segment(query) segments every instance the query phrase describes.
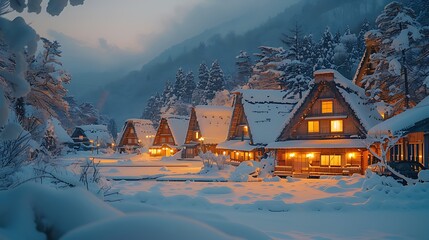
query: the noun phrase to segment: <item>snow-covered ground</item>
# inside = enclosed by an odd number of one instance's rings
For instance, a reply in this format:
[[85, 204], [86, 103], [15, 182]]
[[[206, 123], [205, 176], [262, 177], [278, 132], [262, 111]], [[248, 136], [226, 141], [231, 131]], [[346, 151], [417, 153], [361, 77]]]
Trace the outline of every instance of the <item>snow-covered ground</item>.
[[[69, 155], [58, 161], [67, 166], [80, 166], [72, 163], [79, 162], [89, 157], [95, 157], [103, 174], [110, 179], [111, 191], [120, 193], [106, 197], [104, 202], [83, 189], [53, 189], [33, 183], [23, 185], [13, 190], [0, 192], [0, 213], [2, 217], [0, 224], [0, 239], [43, 239], [42, 234], [35, 229], [49, 230], [51, 239], [57, 239], [62, 236], [66, 239], [139, 239], [144, 234], [151, 239], [345, 239], [428, 239], [427, 222], [429, 214], [429, 183], [421, 183], [411, 186], [403, 186], [391, 179], [372, 174], [365, 176], [356, 175], [349, 177], [324, 177], [320, 179], [274, 178], [257, 179], [253, 182], [237, 182], [227, 181], [229, 176], [236, 172], [234, 167], [227, 167], [221, 171], [212, 171], [204, 175], [198, 174], [202, 166], [201, 162], [169, 159], [149, 159], [147, 155], [107, 154], [96, 155], [89, 152], [81, 152], [76, 155]], [[221, 178], [228, 182], [200, 182], [200, 180], [214, 180]]]

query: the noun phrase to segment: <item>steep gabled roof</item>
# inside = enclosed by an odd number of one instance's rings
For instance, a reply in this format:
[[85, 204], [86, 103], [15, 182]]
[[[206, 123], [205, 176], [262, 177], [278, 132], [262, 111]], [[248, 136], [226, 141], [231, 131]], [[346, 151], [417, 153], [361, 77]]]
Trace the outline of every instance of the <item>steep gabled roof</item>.
[[[357, 86], [350, 80], [346, 78], [336, 71], [331, 69], [326, 69], [324, 70], [319, 70], [314, 72], [314, 75], [329, 75], [334, 76], [332, 80], [334, 84], [331, 84], [333, 90], [337, 92], [337, 96], [347, 105], [352, 112], [354, 116], [361, 126], [363, 132], [365, 132], [372, 127], [382, 121], [382, 118], [378, 112], [375, 105], [368, 103], [368, 100], [363, 89]], [[303, 116], [297, 116], [298, 113], [301, 113], [304, 108], [308, 108], [308, 105], [311, 104], [311, 99], [317, 97], [319, 93], [318, 88], [321, 88], [320, 82], [314, 81], [314, 85], [296, 105], [286, 121], [282, 133], [286, 131], [290, 131], [291, 126], [289, 125], [292, 119], [300, 118]]]
[[62, 126], [59, 120], [53, 117], [47, 120], [50, 121], [52, 124], [54, 133], [60, 143], [73, 143], [73, 141], [66, 131]]
[[237, 91], [242, 95], [242, 102], [244, 110], [249, 126], [249, 130], [251, 134], [252, 142], [254, 145], [263, 144], [267, 144], [276, 140], [278, 134], [281, 130], [289, 116], [293, 108], [299, 100], [293, 94], [287, 95], [284, 91], [276, 90], [263, 90], [250, 89], [246, 90], [241, 90]]
[[199, 127], [201, 132], [201, 136], [204, 137], [204, 144], [217, 144], [226, 140], [227, 138], [229, 127], [231, 121], [232, 109], [231, 107], [219, 106], [206, 106], [200, 105], [195, 107], [195, 111]]
[[166, 120], [172, 134], [175, 142], [177, 146], [180, 146], [184, 144], [186, 138], [187, 130], [189, 123], [189, 118], [188, 116], [170, 115], [163, 116]]
[[[373, 127], [368, 131], [368, 135], [373, 136], [378, 136], [388, 134], [390, 133], [395, 134], [401, 131], [405, 131], [409, 130], [418, 124], [418, 123], [429, 119], [429, 97], [427, 97], [424, 99], [412, 109], [409, 109], [395, 116], [380, 123]], [[429, 125], [429, 122], [425, 123]]]
[[151, 141], [154, 134], [155, 136], [156, 132], [156, 131], [151, 120], [145, 119], [128, 119], [125, 124], [124, 127], [121, 132], [118, 136], [117, 140], [119, 145], [120, 141], [121, 142], [124, 132], [128, 126], [130, 126], [134, 128], [137, 138], [142, 141], [143, 145], [146, 146], [151, 145], [152, 141]]

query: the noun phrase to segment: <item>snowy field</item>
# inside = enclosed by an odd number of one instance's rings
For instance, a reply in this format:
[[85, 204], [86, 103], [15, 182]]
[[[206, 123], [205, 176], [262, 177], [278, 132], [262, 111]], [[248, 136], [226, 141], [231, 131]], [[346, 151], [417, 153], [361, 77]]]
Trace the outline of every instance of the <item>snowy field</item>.
[[[257, 179], [253, 182], [235, 182], [228, 180], [237, 170], [233, 167], [227, 167], [225, 171], [205, 174], [198, 174], [202, 166], [200, 161], [183, 161], [171, 159], [151, 159], [145, 155], [130, 155], [124, 154], [96, 155], [89, 152], [76, 155], [71, 154], [58, 161], [72, 169], [78, 167], [84, 159], [94, 157], [95, 161], [100, 161], [99, 167], [103, 175], [108, 178], [112, 193], [118, 193], [106, 197], [102, 200], [81, 188], [63, 189], [54, 189], [32, 183], [24, 184], [13, 190], [0, 192], [0, 211], [3, 220], [0, 224], [0, 239], [45, 239], [37, 229], [49, 229], [51, 239], [107, 239], [141, 239], [142, 233], [152, 239], [424, 239], [428, 238], [427, 223], [429, 212], [429, 183], [421, 183], [411, 186], [402, 186], [391, 179], [371, 174], [367, 176], [356, 175], [349, 177], [324, 177], [320, 179], [276, 178], [265, 178]], [[226, 182], [212, 182], [221, 179]]]

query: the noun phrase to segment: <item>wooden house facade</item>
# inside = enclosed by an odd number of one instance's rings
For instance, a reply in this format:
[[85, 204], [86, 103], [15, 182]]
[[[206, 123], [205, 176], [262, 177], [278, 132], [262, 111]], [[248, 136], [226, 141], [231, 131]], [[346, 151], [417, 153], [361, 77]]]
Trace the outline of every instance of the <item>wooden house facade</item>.
[[269, 144], [267, 148], [275, 151], [276, 161], [275, 174], [280, 176], [293, 175], [324, 175], [331, 174], [335, 175], [359, 173], [363, 173], [368, 163], [368, 153], [366, 144], [363, 140], [366, 136], [367, 130], [381, 121], [381, 117], [376, 109], [365, 104], [366, 98], [364, 91], [334, 70], [315, 71], [314, 85], [295, 108], [290, 119], [286, 123], [276, 142]]
[[191, 113], [185, 141], [184, 146], [183, 144], [182, 158], [193, 158], [198, 155], [200, 151], [205, 152], [210, 151], [216, 154], [216, 148], [217, 144], [226, 140], [231, 119], [232, 109], [231, 107], [217, 106], [203, 106], [199, 105], [191, 109]]
[[409, 109], [404, 112], [392, 117], [370, 129], [368, 133], [371, 136], [376, 137], [382, 135], [386, 135], [395, 134], [399, 132], [402, 132], [403, 137], [390, 149], [387, 155], [387, 161], [412, 161], [419, 162], [427, 168], [429, 167], [429, 97], [427, 97], [413, 108]]
[[151, 146], [149, 149], [150, 156], [171, 156], [178, 152], [181, 148], [184, 143], [189, 123], [189, 117], [185, 116], [170, 115], [162, 117]]
[[231, 121], [226, 141], [218, 144], [217, 149], [218, 153], [228, 155], [232, 161], [240, 162], [248, 160], [254, 160], [259, 161], [265, 152], [265, 146], [269, 143], [275, 141], [276, 136], [275, 132], [280, 132], [285, 120], [298, 100], [287, 96], [284, 91], [276, 90], [262, 90], [251, 89], [247, 90], [241, 90], [235, 93], [235, 97]]
[[118, 137], [117, 144], [117, 148], [119, 152], [129, 151], [135, 150], [138, 148], [151, 146], [156, 133], [155, 129], [154, 129], [152, 121], [145, 119], [130, 119], [126, 121], [122, 130]]

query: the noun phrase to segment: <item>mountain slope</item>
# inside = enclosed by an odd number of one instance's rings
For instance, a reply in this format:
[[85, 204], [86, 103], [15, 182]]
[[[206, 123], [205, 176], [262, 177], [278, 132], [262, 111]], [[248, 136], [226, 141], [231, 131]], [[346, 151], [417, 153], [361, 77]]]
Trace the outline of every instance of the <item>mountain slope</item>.
[[132, 72], [123, 78], [108, 85], [102, 90], [102, 97], [106, 99], [102, 112], [110, 115], [121, 121], [126, 118], [140, 116], [147, 99], [156, 92], [162, 90], [166, 80], [174, 81], [175, 72], [179, 67], [196, 72], [201, 62], [211, 63], [214, 59], [218, 59], [223, 69], [226, 74], [233, 74], [235, 57], [241, 49], [251, 53], [257, 52], [257, 47], [263, 45], [282, 46], [280, 39], [283, 33], [287, 33], [290, 28], [297, 22], [301, 25], [306, 33], [313, 33], [316, 40], [326, 26], [330, 26], [332, 32], [343, 31], [348, 24], [352, 30], [357, 28], [366, 17], [371, 23], [381, 11], [388, 0], [305, 0], [295, 4], [276, 16], [270, 19], [260, 26], [240, 35], [230, 33], [223, 36], [219, 34], [209, 35], [210, 31], [205, 32], [165, 51], [160, 56], [143, 66], [141, 70]]

